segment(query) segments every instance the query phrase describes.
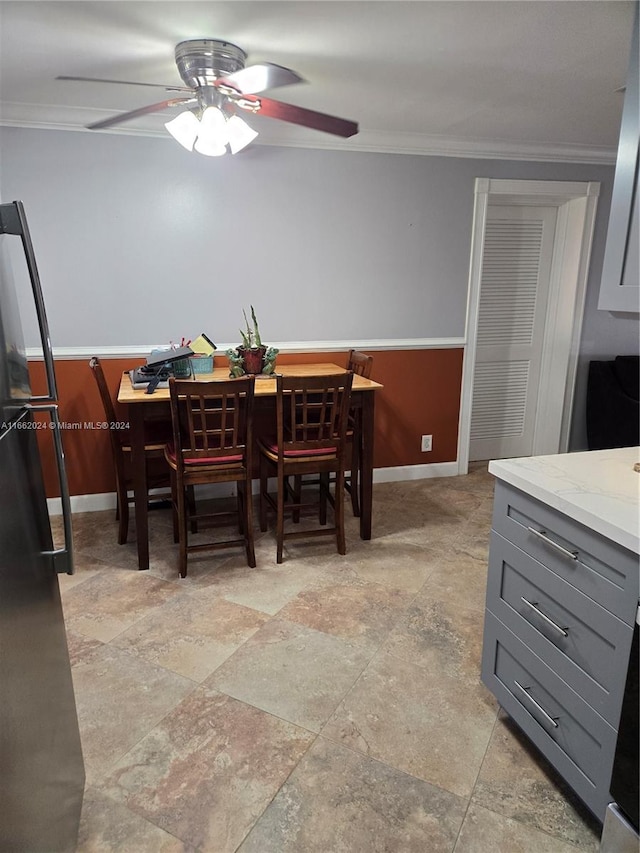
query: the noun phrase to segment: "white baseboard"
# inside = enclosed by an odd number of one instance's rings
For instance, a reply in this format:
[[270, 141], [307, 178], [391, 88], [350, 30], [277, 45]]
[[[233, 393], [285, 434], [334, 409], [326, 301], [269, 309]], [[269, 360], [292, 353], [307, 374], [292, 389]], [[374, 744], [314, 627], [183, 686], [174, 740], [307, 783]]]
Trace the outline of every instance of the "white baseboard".
[[432, 478], [457, 476], [458, 472], [458, 463], [457, 462], [448, 462], [406, 466], [398, 466], [386, 468], [374, 469], [374, 483], [405, 481]]
[[[98, 494], [80, 495], [75, 495], [70, 498], [72, 513], [94, 512], [107, 510], [111, 509], [115, 510], [116, 504], [116, 493], [96, 493]], [[61, 502], [61, 498], [48, 498], [47, 503], [50, 516], [62, 515]]]
[[[457, 461], [409, 466], [400, 466], [375, 469], [373, 479], [375, 483], [406, 481], [430, 478], [458, 476], [458, 465]], [[94, 494], [70, 496], [72, 513], [96, 512], [116, 509], [116, 493], [98, 493]], [[215, 484], [202, 488], [201, 494], [211, 498], [228, 497], [235, 494], [234, 484]], [[50, 516], [57, 516], [62, 514], [60, 498], [48, 498], [47, 503]], [[254, 481], [254, 493], [258, 492], [259, 485], [258, 481]]]

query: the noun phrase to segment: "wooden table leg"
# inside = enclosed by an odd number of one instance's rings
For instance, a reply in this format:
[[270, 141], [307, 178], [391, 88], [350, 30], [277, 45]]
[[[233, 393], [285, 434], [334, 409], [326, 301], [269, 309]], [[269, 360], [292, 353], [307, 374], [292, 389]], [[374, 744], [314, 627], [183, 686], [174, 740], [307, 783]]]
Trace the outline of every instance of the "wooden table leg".
[[362, 418], [362, 452], [360, 476], [360, 535], [363, 540], [371, 540], [372, 521], [373, 475], [374, 416], [374, 402], [375, 394], [371, 392], [362, 392], [362, 408], [361, 412]]
[[144, 405], [129, 405], [129, 416], [131, 447], [131, 460], [133, 480], [138, 560], [139, 570], [149, 570], [148, 506], [147, 501], [146, 460], [145, 452]]

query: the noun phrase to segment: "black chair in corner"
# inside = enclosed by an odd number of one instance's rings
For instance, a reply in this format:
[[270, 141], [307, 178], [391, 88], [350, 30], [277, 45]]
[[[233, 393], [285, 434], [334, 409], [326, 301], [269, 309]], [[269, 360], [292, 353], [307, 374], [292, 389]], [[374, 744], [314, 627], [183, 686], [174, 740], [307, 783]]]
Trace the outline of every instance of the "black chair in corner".
[[[129, 518], [129, 504], [134, 502], [128, 495], [133, 487], [130, 465], [131, 451], [129, 435], [126, 429], [109, 429], [109, 433], [116, 483], [116, 518], [119, 522], [118, 531], [118, 544], [125, 544], [128, 538]], [[170, 499], [170, 470], [164, 457], [164, 448], [171, 435], [171, 421], [166, 420], [152, 422], [148, 427], [148, 433], [145, 438], [145, 452], [147, 459], [147, 483], [149, 489], [166, 489], [166, 492], [149, 496], [150, 503]], [[99, 391], [104, 411], [105, 420], [111, 424], [120, 420], [116, 416], [113, 402], [99, 358], [93, 356], [89, 363]]]
[[596, 450], [640, 445], [640, 355], [618, 356], [611, 360], [591, 361], [589, 367], [586, 402], [586, 421], [588, 445], [589, 450]]

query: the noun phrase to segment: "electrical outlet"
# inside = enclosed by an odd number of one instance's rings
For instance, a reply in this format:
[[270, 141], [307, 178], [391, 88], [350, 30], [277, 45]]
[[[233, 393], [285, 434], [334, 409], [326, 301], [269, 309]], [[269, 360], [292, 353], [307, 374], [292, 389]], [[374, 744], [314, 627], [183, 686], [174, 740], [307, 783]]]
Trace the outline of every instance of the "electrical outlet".
[[424, 453], [432, 450], [432, 435], [423, 435], [421, 441], [421, 449]]

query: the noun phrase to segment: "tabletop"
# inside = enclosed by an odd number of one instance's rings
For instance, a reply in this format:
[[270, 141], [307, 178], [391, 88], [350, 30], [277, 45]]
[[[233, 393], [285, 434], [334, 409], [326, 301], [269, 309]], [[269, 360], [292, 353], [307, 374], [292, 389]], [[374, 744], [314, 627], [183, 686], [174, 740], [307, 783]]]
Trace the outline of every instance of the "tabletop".
[[[129, 404], [136, 403], [149, 403], [169, 400], [169, 388], [157, 388], [153, 394], [146, 394], [145, 390], [132, 388], [128, 372], [123, 372], [117, 399], [119, 403]], [[345, 372], [345, 368], [332, 363], [314, 363], [310, 364], [287, 364], [279, 365], [277, 373], [288, 376], [311, 376], [336, 374]], [[255, 396], [276, 396], [276, 381], [274, 376], [257, 376], [255, 384]], [[229, 370], [227, 366], [218, 368], [209, 373], [194, 374], [193, 381], [220, 381], [229, 379]], [[381, 384], [354, 373], [352, 391], [374, 391], [383, 387]]]

